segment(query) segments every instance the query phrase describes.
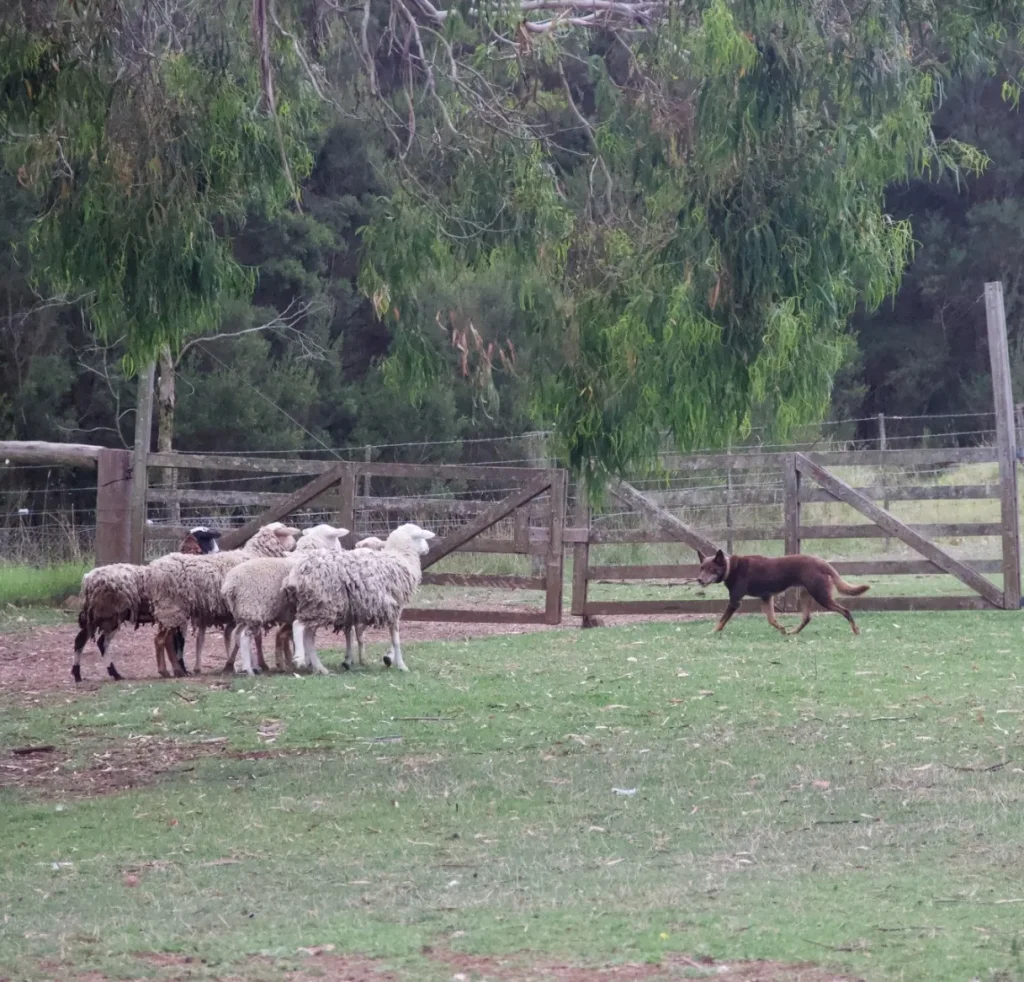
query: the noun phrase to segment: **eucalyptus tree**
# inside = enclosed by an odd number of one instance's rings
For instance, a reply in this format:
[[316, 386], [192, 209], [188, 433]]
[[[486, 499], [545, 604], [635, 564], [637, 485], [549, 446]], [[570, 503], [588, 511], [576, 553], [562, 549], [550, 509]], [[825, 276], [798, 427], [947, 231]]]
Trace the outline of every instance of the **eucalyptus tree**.
[[[123, 339], [129, 372], [144, 364], [136, 420], [136, 490], [146, 486], [138, 450], [149, 441], [155, 356], [188, 336], [215, 328], [225, 299], [251, 292], [253, 276], [234, 259], [226, 232], [254, 204], [273, 211], [294, 195], [293, 180], [308, 171], [311, 156], [302, 138], [302, 103], [276, 102], [260, 34], [250, 44], [250, 5], [230, 0], [210, 5], [181, 0], [11, 0], [0, 15], [0, 117], [4, 162], [38, 203], [38, 216], [28, 239], [36, 270], [57, 290], [80, 295], [101, 340]], [[140, 505], [132, 516], [135, 526], [143, 521]]]
[[985, 157], [967, 144], [934, 139], [930, 121], [948, 77], [993, 64], [1021, 27], [1021, 3], [898, 3], [892, 0], [530, 0], [439, 6], [428, 0], [392, 0], [382, 18], [368, 1], [350, 13], [349, 34], [363, 61], [362, 83], [393, 137], [396, 186], [367, 229], [363, 285], [397, 332], [390, 369], [396, 381], [415, 395], [436, 378], [435, 312], [417, 307], [429, 283], [502, 267], [518, 280], [525, 321], [549, 343], [545, 361], [531, 365], [538, 412], [554, 422], [563, 455], [594, 479], [653, 461], [667, 431], [684, 448], [720, 445], [760, 417], [782, 437], [792, 425], [820, 417], [848, 348], [847, 321], [859, 303], [873, 309], [896, 290], [913, 247], [911, 227], [885, 213], [885, 187], [916, 174], [982, 169]]

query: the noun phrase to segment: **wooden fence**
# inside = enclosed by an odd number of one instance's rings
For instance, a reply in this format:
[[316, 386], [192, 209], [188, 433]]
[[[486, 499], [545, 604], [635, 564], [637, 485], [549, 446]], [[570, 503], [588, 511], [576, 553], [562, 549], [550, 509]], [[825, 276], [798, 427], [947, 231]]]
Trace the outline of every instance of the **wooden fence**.
[[[999, 462], [998, 448], [954, 448], [943, 450], [925, 450], [719, 455], [677, 459], [665, 480], [669, 485], [699, 473], [698, 488], [642, 493], [626, 482], [611, 485], [609, 492], [631, 510], [640, 527], [606, 527], [592, 521], [565, 532], [574, 549], [572, 613], [580, 616], [720, 613], [723, 603], [718, 587], [714, 599], [687, 599], [681, 589], [678, 598], [659, 600], [592, 600], [588, 594], [591, 583], [666, 586], [665, 581], [679, 582], [697, 575], [696, 553], [726, 549], [726, 535], [735, 542], [782, 543], [782, 550], [765, 550], [797, 555], [809, 540], [816, 540], [815, 554], [827, 556], [843, 540], [898, 540], [909, 555], [903, 558], [833, 559], [833, 564], [843, 576], [866, 577], [873, 583], [890, 576], [952, 576], [970, 592], [888, 597], [875, 592], [848, 601], [852, 609], [884, 611], [984, 609], [1016, 609], [1020, 604], [1020, 539], [1015, 532], [1016, 486], [1006, 492], [1002, 483], [919, 484], [891, 483], [854, 487], [833, 473], [837, 468], [878, 468], [912, 474], [916, 468], [951, 469]], [[876, 503], [883, 500], [894, 502], [997, 501], [1010, 507], [1010, 523], [1004, 511], [999, 520], [910, 524]], [[594, 547], [637, 544], [683, 546], [691, 562], [602, 564], [592, 561]], [[725, 505], [727, 494], [731, 516], [753, 507], [775, 511], [776, 520], [749, 526], [730, 524], [726, 527], [685, 521], [677, 515]], [[815, 523], [804, 521], [805, 505], [840, 504], [850, 513], [850, 522]], [[1000, 541], [1001, 558], [960, 554], [983, 539]], [[725, 475], [756, 471], [762, 486], [734, 485]], [[984, 576], [993, 572], [1003, 574], [1002, 586]], [[742, 610], [760, 610], [758, 601], [749, 601]], [[794, 596], [782, 608], [796, 609]]]
[[[668, 599], [592, 598], [592, 584], [675, 584], [696, 574], [696, 550], [731, 549], [736, 542], [781, 542], [780, 553], [797, 554], [812, 540], [817, 554], [827, 556], [836, 541], [855, 539], [899, 543], [905, 555], [835, 558], [840, 574], [872, 578], [943, 575], [955, 578], [966, 592], [908, 596], [868, 595], [848, 600], [853, 609], [888, 611], [917, 610], [1016, 609], [1021, 605], [1018, 452], [1000, 284], [985, 284], [997, 435], [994, 447], [772, 453], [750, 452], [664, 459], [663, 487], [642, 490], [623, 481], [608, 488], [625, 509], [617, 525], [591, 513], [584, 495], [576, 494], [571, 527], [567, 527], [567, 472], [558, 468], [269, 458], [220, 454], [142, 453], [71, 444], [0, 443], [0, 457], [15, 461], [88, 467], [97, 470], [97, 564], [143, 557], [146, 537], [172, 542], [186, 531], [173, 520], [185, 506], [232, 512], [222, 546], [239, 546], [259, 525], [318, 509], [337, 524], [357, 530], [356, 515], [368, 509], [436, 521], [444, 528], [424, 561], [424, 584], [542, 593], [544, 607], [507, 605], [493, 611], [467, 605], [406, 610], [408, 619], [559, 624], [562, 618], [565, 554], [572, 551], [572, 613], [582, 616], [719, 613], [725, 598], [689, 598], [679, 589]], [[898, 503], [986, 501], [999, 502], [999, 514], [984, 520], [920, 523], [900, 519], [890, 507]], [[530, 573], [429, 572], [429, 568], [455, 552], [532, 556]], [[595, 552], [612, 545], [684, 546], [666, 562], [595, 563]], [[960, 483], [902, 479], [923, 469], [950, 469], [989, 464], [986, 479]], [[837, 523], [808, 520], [808, 509], [827, 503], [844, 505], [852, 521]], [[270, 478], [278, 483], [305, 479], [299, 488], [269, 490], [237, 487], [239, 482]], [[838, 468], [876, 468], [871, 483], [852, 484], [837, 472]], [[963, 544], [986, 540], [998, 540], [999, 558], [964, 552]], [[742, 524], [753, 506], [774, 509], [772, 519]], [[724, 528], [704, 519], [702, 508], [724, 510]], [[133, 473], [133, 460], [144, 460], [147, 481]], [[453, 487], [474, 497], [457, 500], [442, 490]], [[146, 525], [154, 509], [163, 514], [163, 526]], [[402, 493], [401, 482], [419, 483], [418, 494]], [[741, 474], [761, 474], [761, 483], [737, 480]], [[698, 472], [709, 476], [695, 487], [689, 478]], [[151, 470], [160, 470], [161, 484], [150, 485]], [[511, 527], [511, 534], [493, 534], [498, 524]], [[200, 474], [201, 481], [178, 480], [188, 474]], [[996, 572], [1002, 575], [1001, 585], [987, 577]]]

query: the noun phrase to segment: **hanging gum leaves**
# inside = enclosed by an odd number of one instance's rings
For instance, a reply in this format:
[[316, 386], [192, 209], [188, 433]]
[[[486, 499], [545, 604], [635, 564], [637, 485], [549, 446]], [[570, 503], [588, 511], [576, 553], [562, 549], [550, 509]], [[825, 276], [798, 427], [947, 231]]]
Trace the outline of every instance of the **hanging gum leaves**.
[[206, 332], [217, 325], [223, 300], [251, 292], [253, 275], [235, 262], [225, 234], [252, 206], [271, 211], [286, 202], [290, 188], [282, 168], [282, 149], [299, 177], [309, 171], [311, 155], [294, 133], [310, 120], [284, 99], [277, 109], [283, 123], [280, 135], [260, 107], [260, 79], [256, 60], [247, 44], [247, 3], [218, 4], [218, 13], [200, 17], [194, 4], [173, 12], [174, 35], [130, 4], [108, 0], [103, 4], [48, 3], [44, 14], [27, 6], [6, 15], [0, 43], [0, 123], [7, 135], [3, 161], [39, 201], [39, 216], [29, 239], [35, 265], [51, 289], [83, 297], [93, 325], [104, 340], [125, 339], [129, 369], [150, 358], [164, 343], [176, 347], [184, 336]]
[[[858, 303], [873, 309], [896, 290], [912, 249], [911, 228], [884, 213], [884, 189], [910, 175], [982, 168], [984, 156], [960, 143], [937, 144], [930, 121], [944, 78], [997, 56], [1005, 38], [1017, 37], [1021, 4], [996, 2], [979, 5], [968, 18], [951, 2], [910, 5], [874, 0], [851, 7], [826, 0], [706, 0], [702, 4], [658, 6], [652, 29], [619, 33], [571, 28], [518, 36], [511, 49], [491, 42], [503, 25], [465, 18], [461, 35], [476, 32], [472, 82], [434, 77], [438, 98], [465, 99], [466, 88], [479, 82], [479, 104], [501, 91], [500, 111], [475, 127], [473, 114], [461, 115], [459, 137], [434, 129], [433, 144], [413, 145], [394, 174], [403, 192], [383, 202], [365, 234], [364, 288], [402, 310], [389, 371], [396, 384], [431, 376], [415, 338], [428, 330], [435, 312], [416, 308], [421, 286], [441, 276], [470, 276], [497, 263], [530, 284], [522, 316], [541, 342], [539, 361], [529, 366], [540, 421], [553, 424], [564, 459], [594, 480], [653, 464], [667, 434], [680, 449], [718, 446], [747, 431], [755, 418], [783, 438], [794, 425], [820, 418], [848, 347], [847, 322]], [[435, 66], [452, 60], [452, 52], [440, 49]]]

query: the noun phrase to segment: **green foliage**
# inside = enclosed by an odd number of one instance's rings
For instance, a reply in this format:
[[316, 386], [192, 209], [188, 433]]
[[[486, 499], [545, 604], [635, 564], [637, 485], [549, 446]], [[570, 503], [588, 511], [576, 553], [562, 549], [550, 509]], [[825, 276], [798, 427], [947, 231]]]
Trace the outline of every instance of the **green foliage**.
[[[968, 18], [949, 6], [918, 12], [883, 3], [854, 18], [807, 3], [748, 4], [711, 0], [687, 16], [675, 15], [630, 42], [628, 72], [602, 38], [581, 33], [519, 49], [514, 83], [483, 57], [476, 63], [490, 85], [509, 87], [503, 126], [519, 128], [495, 150], [470, 120], [439, 168], [436, 148], [416, 148], [403, 159], [400, 192], [381, 202], [366, 232], [363, 288], [394, 321], [396, 340], [389, 371], [416, 398], [439, 369], [425, 334], [424, 295], [436, 279], [483, 275], [496, 261], [524, 284], [522, 319], [545, 351], [547, 371], [532, 372], [536, 414], [554, 425], [564, 458], [594, 479], [652, 464], [667, 433], [683, 450], [716, 445], [743, 434], [754, 416], [771, 424], [778, 439], [827, 411], [834, 377], [850, 354], [848, 321], [859, 303], [872, 310], [897, 291], [914, 246], [908, 220], [892, 220], [885, 209], [885, 189], [909, 176], [981, 173], [986, 157], [966, 140], [935, 140], [931, 126], [937, 88], [967, 65], [990, 65], [1019, 14], [1017, 5], [985, 5]], [[569, 143], [549, 134], [582, 129], [587, 143]], [[914, 32], [925, 18], [935, 32], [925, 47]]]
[[174, 43], [162, 35], [114, 41], [106, 20], [61, 1], [42, 24], [27, 13], [8, 15], [0, 48], [0, 120], [7, 135], [3, 162], [38, 199], [40, 215], [27, 240], [40, 278], [48, 287], [74, 295], [84, 294], [92, 323], [103, 340], [125, 339], [128, 364], [151, 357], [165, 342], [176, 346], [184, 335], [208, 332], [217, 326], [222, 300], [250, 292], [253, 277], [233, 259], [230, 245], [213, 223], [238, 223], [251, 205], [273, 212], [290, 194], [281, 166], [281, 153], [288, 155], [293, 173], [303, 177], [311, 163], [301, 130], [310, 120], [281, 106], [282, 146], [273, 123], [260, 109], [259, 73], [244, 41], [248, 5], [237, 1], [223, 6], [221, 16], [183, 24], [183, 36]]
[[[914, 221], [915, 259], [896, 298], [872, 315], [856, 317], [858, 353], [856, 363], [845, 375], [835, 397], [850, 407], [849, 416], [867, 416], [883, 412], [890, 416], [915, 416], [939, 413], [991, 413], [992, 403], [984, 305], [980, 301], [984, 281], [1001, 280], [1004, 284], [1014, 386], [1020, 398], [1024, 393], [1024, 336], [1021, 332], [1022, 295], [1016, 281], [1024, 256], [1024, 164], [1024, 143], [1018, 110], [1004, 100], [1004, 80], [979, 76], [946, 86], [946, 102], [935, 118], [936, 135], [947, 144], [970, 143], [990, 161], [984, 172], [962, 180], [952, 173], [937, 180], [917, 180], [889, 189], [887, 205], [897, 219]], [[971, 417], [940, 420], [934, 426], [975, 439], [974, 431], [992, 428], [991, 418]], [[900, 422], [892, 421], [888, 432], [899, 434]]]

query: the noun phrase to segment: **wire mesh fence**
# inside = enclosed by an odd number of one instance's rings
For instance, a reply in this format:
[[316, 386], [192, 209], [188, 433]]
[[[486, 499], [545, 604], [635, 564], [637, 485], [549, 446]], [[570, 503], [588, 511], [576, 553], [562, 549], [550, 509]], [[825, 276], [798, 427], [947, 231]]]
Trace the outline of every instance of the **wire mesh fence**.
[[[16, 465], [0, 462], [0, 562], [41, 565], [90, 559], [95, 545], [96, 473], [46, 465]], [[781, 542], [766, 534], [782, 524], [783, 488], [778, 468], [688, 471], [673, 468], [676, 451], [667, 446], [658, 465], [630, 482], [688, 524], [734, 548], [756, 546], [764, 552], [781, 551]], [[175, 502], [153, 500], [148, 511], [147, 559], [177, 548], [183, 528], [205, 525], [225, 529], [237, 527], [263, 512], [270, 502], [299, 488], [309, 476], [181, 469], [166, 488], [161, 471], [153, 471], [154, 491], [173, 490]], [[517, 490], [515, 482], [360, 476], [353, 521], [356, 536], [384, 536], [400, 523], [413, 520], [443, 536], [462, 528], [490, 504]], [[764, 431], [753, 431], [743, 445], [730, 448], [731, 455], [793, 451], [936, 448], [995, 442], [993, 413], [843, 419], [800, 430], [785, 447], [763, 442]], [[978, 485], [997, 481], [994, 464], [972, 466], [840, 468], [837, 472], [855, 487], [890, 489], [893, 498], [879, 497], [901, 520], [933, 525], [998, 521], [999, 500], [956, 497], [899, 500], [902, 487]], [[302, 458], [405, 463], [448, 463], [551, 467], [548, 434], [537, 432], [507, 437], [350, 447], [258, 454], [278, 459]], [[489, 539], [510, 541], [522, 534], [545, 527], [546, 503], [542, 497], [523, 510], [524, 517], [503, 519], [486, 532]], [[600, 530], [643, 529], [647, 520], [610, 497], [592, 510], [593, 527]], [[803, 522], [814, 527], [857, 523], [849, 506], [821, 501], [804, 504]], [[294, 525], [339, 524], [339, 501], [328, 492], [289, 518]], [[829, 540], [821, 551], [828, 555], [889, 553], [903, 548], [876, 538]], [[617, 554], [639, 562], [666, 548], [625, 543], [600, 547], [611, 560]], [[522, 572], [538, 565], [527, 556], [488, 556], [483, 567]], [[996, 539], [968, 544], [995, 554]], [[258, 456], [226, 449], [233, 456]]]

